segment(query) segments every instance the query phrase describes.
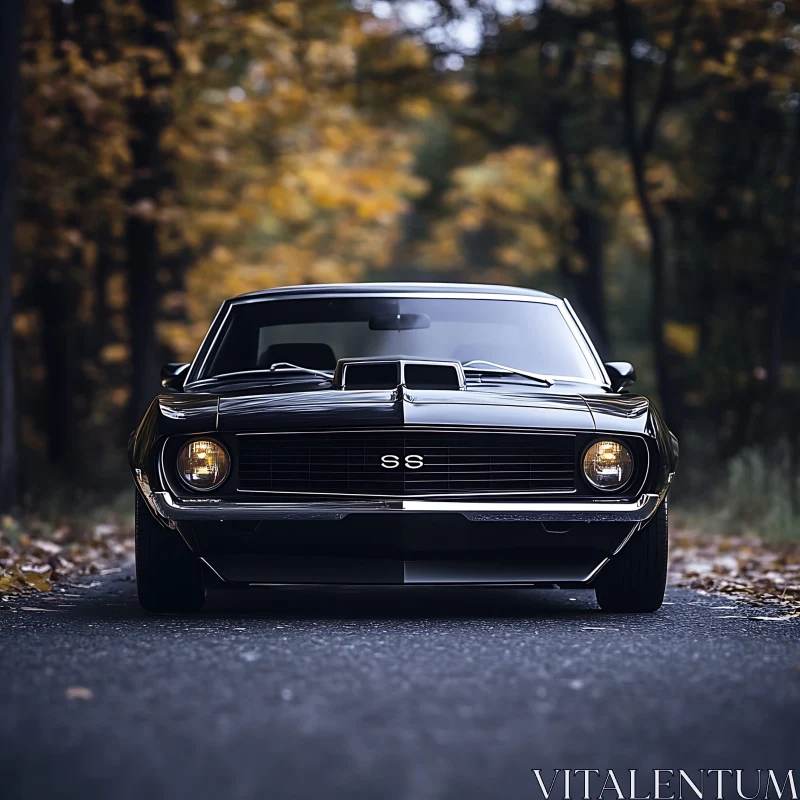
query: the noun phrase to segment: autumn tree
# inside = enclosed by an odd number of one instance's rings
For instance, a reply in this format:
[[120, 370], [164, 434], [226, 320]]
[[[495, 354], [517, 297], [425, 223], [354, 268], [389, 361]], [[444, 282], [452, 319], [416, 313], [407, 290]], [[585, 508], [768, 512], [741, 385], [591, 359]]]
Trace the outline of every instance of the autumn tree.
[[785, 432], [792, 417], [792, 361], [796, 359], [797, 337], [786, 311], [797, 298], [797, 215], [793, 209], [797, 188], [796, 139], [800, 77], [796, 23], [782, 4], [697, 1], [681, 58], [682, 79], [677, 83], [675, 101], [664, 117], [657, 149], [661, 161], [668, 159], [682, 189], [662, 206], [662, 218], [671, 232], [668, 254], [673, 267], [670, 291], [672, 307], [665, 334], [674, 355], [672, 364], [684, 386], [685, 419], [694, 426], [715, 420], [714, 435], [725, 457], [745, 445], [762, 444]]
[[250, 290], [283, 284], [371, 279], [448, 279], [522, 284], [558, 292], [571, 298], [606, 352], [637, 361], [643, 392], [659, 388], [668, 417], [726, 455], [757, 440], [767, 420], [777, 436], [790, 416], [798, 339], [788, 312], [797, 303], [798, 33], [784, 3], [730, 0], [580, 0], [505, 4], [466, 0], [460, 3], [163, 0], [32, 0], [26, 3], [21, 54], [21, 151], [15, 232], [14, 341], [20, 365], [18, 431], [25, 462], [44, 458], [66, 475], [81, 460], [98, 473], [114, 475], [132, 420], [157, 389], [157, 364], [167, 353], [189, 359], [221, 299]]
[[[615, 223], [609, 207], [618, 179], [601, 181], [598, 164], [607, 172], [617, 140], [613, 127], [617, 67], [608, 61], [611, 16], [603, 3], [574, 5], [546, 4], [530, 14], [500, 15], [496, 9], [481, 6], [483, 38], [480, 48], [467, 58], [463, 76], [453, 73], [452, 82], [463, 87], [463, 101], [454, 103], [450, 114], [456, 133], [450, 147], [463, 153], [471, 152], [476, 162], [499, 151], [518, 152], [520, 147], [549, 155], [555, 184], [547, 189], [554, 207], [562, 207], [561, 224], [553, 228], [541, 202], [524, 203], [518, 214], [520, 222], [528, 214], [527, 224], [548, 229], [547, 249], [538, 249], [538, 261], [547, 267], [541, 275], [529, 265], [516, 275], [510, 267], [514, 254], [513, 236], [506, 238], [502, 259], [496, 254], [496, 267], [505, 262], [506, 281], [550, 285], [554, 257], [559, 290], [572, 296], [596, 339], [605, 350], [609, 335], [606, 314], [606, 253]], [[471, 235], [465, 245], [474, 248], [483, 237]]]
[[83, 453], [92, 453], [87, 465], [118, 451], [139, 409], [157, 392], [157, 366], [162, 350], [191, 356], [214, 308], [225, 296], [280, 283], [356, 279], [389, 259], [410, 201], [423, 185], [411, 174], [418, 107], [393, 92], [395, 70], [425, 65], [426, 51], [389, 29], [368, 30], [369, 16], [346, 5], [278, 3], [266, 8], [187, 0], [177, 7], [165, 2], [102, 0], [33, 0], [27, 5], [23, 46], [23, 145], [16, 244], [18, 250], [16, 348], [26, 366], [21, 391], [20, 427], [26, 454], [71, 472]]
[[[438, 199], [429, 214], [435, 221], [433, 241], [421, 249], [429, 266], [451, 260], [466, 275], [482, 274], [552, 288], [554, 275], [562, 279], [555, 288], [576, 298], [596, 331], [599, 307], [609, 306], [608, 331], [613, 351], [645, 360], [641, 375], [648, 390], [652, 366], [663, 404], [677, 428], [685, 417], [693, 426], [717, 422], [714, 439], [726, 453], [756, 439], [766, 417], [778, 431], [786, 426], [766, 410], [779, 396], [786, 336], [785, 309], [796, 291], [795, 138], [798, 44], [796, 24], [783, 4], [704, 0], [674, 4], [643, 0], [615, 4], [589, 1], [580, 3], [552, 3], [503, 17], [477, 3], [467, 7], [482, 17], [482, 43], [461, 57], [464, 66], [451, 74], [451, 82], [463, 86], [463, 100], [452, 109], [438, 108], [450, 122], [449, 151], [460, 154], [454, 169], [438, 181]], [[501, 152], [519, 153], [520, 146], [534, 148], [557, 163], [557, 185], [549, 187], [551, 202], [523, 201], [519, 212], [510, 215], [502, 203], [540, 172], [541, 158], [503, 174], [497, 167]], [[540, 223], [550, 235], [545, 247], [536, 251], [542, 270], [513, 270], [511, 261], [524, 258], [524, 228]], [[465, 206], [481, 208], [486, 185], [504, 234], [481, 236]], [[432, 48], [444, 59], [460, 45], [447, 37], [448, 13], [444, 5]], [[470, 169], [478, 176], [488, 163], [494, 164], [496, 181], [474, 182], [466, 193], [458, 189]], [[566, 204], [570, 223], [557, 229], [548, 218], [548, 211]], [[559, 269], [552, 270], [552, 248], [558, 249]], [[642, 291], [650, 296], [642, 310]]]
[[94, 426], [99, 414], [121, 407], [127, 396], [117, 394], [125, 377], [119, 373], [120, 349], [127, 349], [123, 288], [117, 288], [124, 273], [124, 234], [127, 217], [126, 190], [132, 179], [127, 100], [135, 88], [135, 65], [128, 57], [125, 45], [128, 28], [136, 22], [135, 7], [106, 0], [78, 0], [72, 5], [35, 0], [27, 4], [21, 64], [23, 77], [22, 118], [23, 145], [20, 166], [19, 219], [16, 229], [18, 260], [18, 311], [15, 321], [18, 351], [28, 365], [22, 390], [21, 435], [29, 452], [43, 451], [52, 465], [74, 471], [74, 461], [92, 430], [101, 441], [118, 441], [113, 413], [109, 420], [114, 434]]
[[190, 356], [217, 305], [227, 296], [276, 285], [359, 280], [367, 270], [387, 265], [402, 231], [402, 219], [425, 184], [412, 174], [417, 120], [427, 109], [407, 86], [393, 98], [395, 76], [404, 70], [419, 72], [427, 68], [427, 52], [408, 38], [373, 24], [366, 14], [339, 3], [282, 2], [268, 7], [247, 4], [225, 7], [201, 0], [186, 4], [181, 47], [184, 68], [175, 87], [179, 114], [163, 139], [176, 165], [179, 186], [174, 224], [168, 227], [166, 246], [173, 250], [188, 246], [195, 257], [187, 275], [187, 302], [190, 325], [164, 323], [163, 334], [181, 354]]

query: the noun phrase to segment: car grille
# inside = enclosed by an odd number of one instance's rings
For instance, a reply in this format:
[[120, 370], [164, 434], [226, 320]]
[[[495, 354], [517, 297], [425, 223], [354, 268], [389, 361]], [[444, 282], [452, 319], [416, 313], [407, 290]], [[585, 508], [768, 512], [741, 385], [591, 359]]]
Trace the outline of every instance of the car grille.
[[571, 435], [428, 431], [347, 431], [300, 434], [239, 435], [239, 488], [246, 491], [403, 496], [442, 494], [572, 492], [575, 488], [575, 437]]

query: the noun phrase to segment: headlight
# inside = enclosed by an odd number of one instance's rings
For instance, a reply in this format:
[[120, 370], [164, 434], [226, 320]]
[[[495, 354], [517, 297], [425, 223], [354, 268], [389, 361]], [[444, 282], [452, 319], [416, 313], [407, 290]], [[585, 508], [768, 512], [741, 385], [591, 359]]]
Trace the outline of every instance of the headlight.
[[593, 444], [587, 449], [583, 462], [583, 467], [586, 478], [596, 488], [606, 490], [613, 490], [621, 487], [627, 483], [633, 473], [633, 460], [630, 452], [623, 444], [613, 441], [600, 441]]
[[222, 484], [228, 475], [230, 468], [230, 458], [224, 447], [215, 441], [209, 440], [195, 440], [184, 445], [179, 454], [177, 464], [179, 476], [190, 487], [197, 490], [211, 490]]

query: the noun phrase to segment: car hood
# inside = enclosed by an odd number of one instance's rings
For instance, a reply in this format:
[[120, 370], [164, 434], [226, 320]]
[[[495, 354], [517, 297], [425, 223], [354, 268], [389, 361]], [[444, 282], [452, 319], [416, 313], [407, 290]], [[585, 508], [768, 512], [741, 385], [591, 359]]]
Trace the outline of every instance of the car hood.
[[644, 398], [607, 395], [597, 397], [555, 392], [551, 389], [523, 393], [469, 389], [465, 391], [417, 390], [383, 390], [345, 391], [332, 389], [283, 393], [254, 393], [220, 396], [218, 402], [217, 426], [220, 431], [250, 431], [269, 430], [302, 431], [343, 427], [422, 425], [438, 426], [442, 425], [634, 432], [644, 432], [649, 404]]

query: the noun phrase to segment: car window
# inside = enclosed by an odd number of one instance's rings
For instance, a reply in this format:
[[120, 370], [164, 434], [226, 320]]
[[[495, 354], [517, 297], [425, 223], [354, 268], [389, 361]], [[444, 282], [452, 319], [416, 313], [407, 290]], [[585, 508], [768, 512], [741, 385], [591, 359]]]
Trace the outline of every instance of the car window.
[[[208, 361], [201, 377], [265, 368], [281, 360], [316, 369], [332, 369], [337, 359], [374, 356], [399, 356], [465, 362], [482, 359], [534, 372], [593, 380], [592, 368], [558, 306], [550, 303], [460, 298], [415, 298], [351, 297], [343, 298], [314, 298], [261, 301], [233, 306], [215, 354]], [[391, 329], [394, 319], [399, 320], [395, 329]]]

